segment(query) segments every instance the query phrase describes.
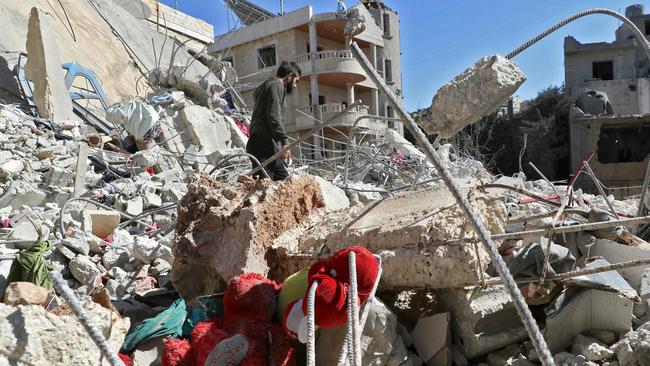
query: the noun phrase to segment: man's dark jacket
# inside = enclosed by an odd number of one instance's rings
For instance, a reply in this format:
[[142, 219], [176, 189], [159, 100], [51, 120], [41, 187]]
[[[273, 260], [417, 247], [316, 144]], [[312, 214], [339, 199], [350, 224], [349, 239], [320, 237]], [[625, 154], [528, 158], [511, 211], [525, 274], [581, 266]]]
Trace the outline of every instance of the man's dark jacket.
[[284, 83], [279, 79], [274, 77], [267, 80], [258, 86], [254, 93], [255, 103], [251, 123], [251, 135], [259, 135], [271, 138], [275, 141], [285, 145], [289, 143], [284, 124], [284, 119], [285, 111], [284, 102], [286, 94], [286, 89]]

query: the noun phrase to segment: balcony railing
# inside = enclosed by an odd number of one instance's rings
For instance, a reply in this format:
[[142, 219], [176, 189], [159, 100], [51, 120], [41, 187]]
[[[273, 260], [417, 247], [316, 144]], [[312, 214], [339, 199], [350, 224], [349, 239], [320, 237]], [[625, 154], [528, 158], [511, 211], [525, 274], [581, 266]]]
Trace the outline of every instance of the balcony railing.
[[[339, 113], [345, 110], [348, 107], [344, 104], [336, 103], [329, 103], [327, 104], [319, 105], [318, 107], [321, 113]], [[361, 105], [353, 108], [348, 112], [353, 113], [358, 113], [367, 114], [370, 106]], [[306, 113], [313, 113], [313, 107], [306, 107], [304, 108], [300, 108], [300, 110]]]
[[312, 57], [316, 60], [331, 59], [340, 59], [345, 60], [350, 59], [355, 60], [350, 50], [329, 50], [327, 51], [321, 51], [314, 54], [308, 53], [299, 55], [295, 57], [295, 62], [299, 63], [304, 62], [311, 61]]

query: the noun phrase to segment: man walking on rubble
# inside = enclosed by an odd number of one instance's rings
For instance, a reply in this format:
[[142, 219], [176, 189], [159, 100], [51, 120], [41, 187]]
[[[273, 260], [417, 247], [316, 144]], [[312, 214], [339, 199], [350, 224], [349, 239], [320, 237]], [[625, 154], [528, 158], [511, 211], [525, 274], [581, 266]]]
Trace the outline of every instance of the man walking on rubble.
[[[288, 139], [284, 125], [285, 115], [285, 109], [284, 102], [286, 94], [290, 94], [296, 86], [301, 74], [301, 70], [295, 62], [283, 61], [278, 68], [276, 76], [267, 80], [257, 87], [254, 93], [255, 103], [250, 128], [250, 136], [246, 148], [247, 153], [253, 155], [262, 163], [287, 145]], [[288, 150], [264, 168], [273, 181], [283, 180], [289, 176], [283, 160], [291, 158], [291, 152]], [[253, 169], [259, 165], [252, 160]], [[264, 177], [259, 171], [255, 177]]]

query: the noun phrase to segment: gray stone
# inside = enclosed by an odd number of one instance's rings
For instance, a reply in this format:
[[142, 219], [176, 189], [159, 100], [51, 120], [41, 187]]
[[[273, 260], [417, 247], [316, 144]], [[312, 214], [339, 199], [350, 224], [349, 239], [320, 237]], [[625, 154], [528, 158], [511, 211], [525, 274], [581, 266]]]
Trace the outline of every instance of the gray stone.
[[460, 346], [457, 345], [452, 343], [451, 350], [453, 364], [457, 365], [458, 366], [467, 366], [469, 363], [467, 359], [464, 355]]
[[53, 145], [55, 146], [45, 147], [41, 149], [36, 153], [36, 157], [37, 157], [41, 160], [47, 159], [51, 159], [59, 155], [65, 155], [67, 154], [67, 150], [65, 146], [59, 145]]
[[465, 356], [470, 359], [480, 356], [526, 338], [527, 334], [513, 304], [510, 296], [503, 286], [493, 286], [486, 289], [477, 288], [471, 291], [459, 289], [449, 289], [438, 292], [440, 309], [452, 312], [452, 331], [453, 343], [460, 345]]
[[70, 260], [74, 259], [77, 255], [71, 250], [67, 247], [62, 244], [58, 244], [55, 249], [65, 258], [69, 261]]
[[318, 176], [314, 176], [315, 180], [319, 183], [323, 196], [324, 201], [326, 209], [334, 211], [336, 210], [347, 209], [350, 205], [350, 201], [347, 196], [345, 192], [328, 181]]
[[641, 304], [635, 304], [635, 314], [637, 317], [641, 317], [647, 314], [650, 309], [650, 267], [644, 270], [641, 280], [638, 293], [641, 298]]
[[23, 171], [24, 165], [22, 161], [18, 160], [10, 160], [6, 162], [1, 164], [0, 165], [0, 178], [12, 178], [16, 176]]
[[68, 236], [61, 241], [62, 244], [80, 254], [84, 256], [88, 255], [90, 251], [89, 243], [82, 237], [76, 237]]
[[650, 365], [650, 331], [643, 329], [630, 332], [621, 340], [610, 347], [610, 350], [616, 354], [620, 366], [633, 366]]
[[588, 361], [581, 355], [577, 356], [567, 352], [563, 352], [556, 354], [553, 358], [557, 366], [599, 366], [595, 362]]
[[72, 276], [82, 284], [84, 285], [92, 283], [95, 279], [95, 278], [101, 274], [100, 270], [97, 267], [87, 256], [77, 256], [71, 260], [69, 266]]
[[[73, 314], [65, 315], [57, 315], [47, 311], [41, 306], [34, 305], [14, 307], [0, 303], [0, 349], [3, 350], [0, 364], [8, 365], [107, 365], [106, 360], [102, 362], [96, 345], [89, 336], [77, 318]], [[111, 351], [116, 355], [131, 324], [128, 318], [121, 318], [110, 310], [92, 302], [87, 302], [83, 305], [90, 320], [107, 339]]]
[[121, 247], [112, 245], [107, 247], [105, 252], [102, 257], [102, 263], [106, 269], [110, 269], [116, 267], [122, 267], [126, 264], [132, 261], [133, 257], [129, 249], [125, 247]]
[[143, 199], [141, 196], [136, 196], [126, 202], [126, 208], [125, 212], [129, 215], [134, 216], [141, 214], [144, 208], [144, 204]]
[[571, 353], [583, 355], [588, 361], [600, 361], [609, 358], [613, 356], [613, 352], [609, 350], [605, 344], [599, 341], [594, 338], [588, 337], [582, 335], [578, 335], [575, 340], [571, 349]]
[[607, 345], [611, 345], [616, 342], [616, 335], [614, 332], [605, 330], [590, 330], [584, 334], [594, 338]]
[[444, 138], [450, 138], [466, 126], [493, 112], [516, 91], [526, 78], [517, 65], [502, 56], [495, 55], [482, 58], [469, 68], [438, 90], [432, 101], [430, 121], [420, 121], [421, 127], [429, 134], [435, 133]]
[[153, 262], [149, 270], [150, 275], [155, 277], [161, 275], [169, 273], [171, 269], [171, 264], [163, 259], [161, 258], [156, 258]]
[[[396, 330], [397, 318], [380, 300], [376, 299], [370, 303], [371, 309], [361, 337], [362, 365], [399, 365], [407, 358], [408, 354]], [[320, 329], [316, 343], [316, 352], [319, 364], [325, 366], [337, 364], [338, 355], [345, 338], [346, 326], [336, 328]]]
[[47, 15], [35, 7], [31, 10], [28, 27], [26, 49], [29, 56], [25, 68], [25, 76], [34, 83], [33, 98], [41, 116], [57, 122], [61, 120], [74, 119], [71, 98], [65, 85], [57, 43], [53, 33], [49, 28]]
[[506, 365], [507, 363], [512, 361], [520, 356], [522, 352], [522, 347], [518, 344], [512, 344], [500, 350], [491, 352], [487, 355], [486, 362], [491, 366], [499, 366]]
[[11, 282], [6, 288], [4, 295], [4, 304], [15, 306], [22, 305], [42, 305], [46, 303], [49, 295], [47, 289], [36, 285], [30, 282]]
[[152, 263], [156, 258], [161, 258], [170, 263], [173, 262], [173, 258], [171, 248], [165, 246], [150, 238], [142, 236], [137, 236], [133, 248], [133, 256], [144, 263]]
[[48, 175], [46, 179], [49, 185], [54, 186], [59, 186], [64, 187], [71, 186], [74, 178], [74, 174], [69, 170], [57, 167], [51, 167], [48, 172]]

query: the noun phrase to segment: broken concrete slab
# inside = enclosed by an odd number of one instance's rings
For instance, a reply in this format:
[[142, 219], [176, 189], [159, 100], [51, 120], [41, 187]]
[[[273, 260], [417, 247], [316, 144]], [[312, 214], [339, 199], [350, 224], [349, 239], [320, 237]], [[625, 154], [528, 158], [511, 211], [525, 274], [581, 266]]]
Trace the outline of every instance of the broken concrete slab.
[[34, 6], [30, 13], [27, 37], [26, 49], [29, 56], [25, 68], [25, 76], [34, 83], [34, 93], [33, 98], [41, 116], [56, 122], [75, 118], [73, 111], [71, 99], [64, 82], [64, 74], [61, 60], [56, 40], [51, 32], [46, 14]]
[[428, 366], [446, 366], [450, 365], [452, 360], [451, 353], [451, 323], [450, 313], [446, 312], [422, 318], [418, 321], [411, 335], [414, 344], [418, 354]]
[[[79, 321], [69, 309], [59, 308], [54, 312], [48, 312], [41, 306], [30, 305], [17, 307], [0, 304], [0, 351], [7, 364], [26, 365], [108, 365], [107, 361], [99, 357], [99, 350]], [[112, 311], [92, 302], [85, 302], [83, 306], [90, 320], [106, 338], [111, 351], [117, 354], [130, 325], [129, 318], [121, 318]]]
[[29, 282], [11, 282], [6, 288], [4, 295], [4, 303], [11, 306], [26, 305], [42, 305], [47, 302], [49, 295], [48, 290]]
[[[321, 188], [312, 176], [293, 176], [281, 182], [245, 179], [235, 183], [221, 183], [205, 174], [201, 174], [198, 178], [188, 184], [188, 192], [179, 205], [175, 239], [173, 244], [174, 260], [172, 274], [173, 285], [185, 299], [218, 292], [229, 279], [241, 273], [252, 272], [268, 275], [269, 270], [269, 251], [273, 241], [282, 233], [301, 224], [311, 213], [324, 206]], [[203, 273], [198, 279], [196, 273]]]
[[169, 263], [173, 262], [172, 249], [150, 238], [143, 236], [136, 236], [133, 248], [133, 256], [144, 263], [148, 264], [159, 258], [163, 259]]
[[0, 178], [6, 179], [8, 178], [12, 178], [16, 176], [22, 172], [24, 168], [23, 162], [19, 160], [10, 160], [1, 164], [0, 165]]
[[[362, 365], [384, 365], [391, 366], [404, 365], [407, 358], [407, 352], [402, 340], [396, 331], [397, 323], [397, 317], [378, 299], [367, 302], [367, 306], [371, 306], [366, 324], [361, 335]], [[316, 352], [319, 365], [328, 366], [337, 365], [338, 355], [346, 336], [346, 326], [335, 328], [319, 329], [316, 341]]]
[[118, 226], [121, 220], [121, 216], [119, 212], [115, 211], [101, 210], [85, 210], [83, 213], [82, 229], [100, 238], [105, 238], [113, 233]]
[[101, 271], [97, 268], [96, 264], [91, 261], [89, 257], [80, 255], [72, 259], [69, 264], [69, 268], [72, 275], [75, 279], [79, 281], [82, 285], [86, 285], [92, 283], [95, 279], [95, 278], [101, 274]]
[[213, 154], [220, 155], [220, 151], [224, 151], [231, 147], [231, 132], [222, 116], [215, 113], [210, 109], [197, 105], [185, 107], [179, 114], [181, 121], [185, 124], [186, 130], [193, 142], [199, 146], [202, 152], [209, 160], [213, 161], [218, 157]]
[[[359, 212], [337, 213], [322, 220], [320, 224], [299, 234], [295, 238], [300, 253], [312, 253], [324, 250], [333, 253], [353, 243], [364, 246], [382, 257], [383, 274], [382, 281], [383, 288], [427, 287], [432, 289], [443, 288], [454, 288], [477, 284], [480, 277], [478, 268], [484, 271], [491, 259], [480, 244], [475, 248], [471, 245], [444, 245], [445, 241], [458, 238], [466, 223], [465, 215], [447, 189], [433, 187], [418, 191], [402, 192], [380, 201], [368, 205]], [[473, 191], [465, 193], [488, 229], [493, 234], [503, 233], [506, 220], [506, 205], [496, 196]]]
[[333, 210], [333, 211], [345, 209], [350, 206], [350, 202], [345, 192], [328, 181], [318, 176], [314, 176], [314, 178], [319, 184], [323, 195], [325, 207], [329, 210]]
[[452, 313], [452, 334], [454, 343], [460, 346], [465, 356], [470, 359], [480, 356], [526, 338], [527, 334], [519, 317], [509, 294], [503, 286], [493, 286], [485, 289], [478, 287], [471, 290], [459, 289], [449, 289], [438, 291], [440, 308]]
[[632, 301], [622, 297], [615, 293], [593, 289], [584, 289], [576, 293], [570, 294], [562, 293], [547, 312], [546, 326], [543, 333], [551, 352], [557, 352], [570, 346], [574, 338], [578, 335], [592, 329], [608, 330], [617, 333], [626, 332], [632, 328]]
[[438, 90], [432, 100], [430, 121], [420, 121], [420, 126], [429, 134], [437, 134], [444, 138], [450, 138], [464, 127], [497, 110], [500, 105], [511, 96], [527, 78], [515, 63], [499, 55], [494, 55], [487, 57], [483, 57], [474, 64]]

